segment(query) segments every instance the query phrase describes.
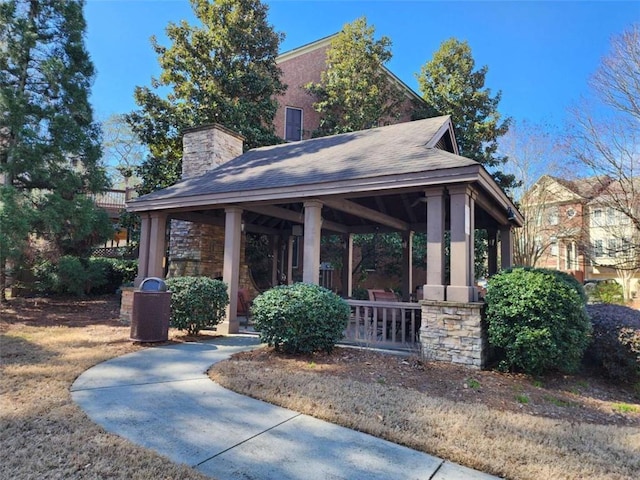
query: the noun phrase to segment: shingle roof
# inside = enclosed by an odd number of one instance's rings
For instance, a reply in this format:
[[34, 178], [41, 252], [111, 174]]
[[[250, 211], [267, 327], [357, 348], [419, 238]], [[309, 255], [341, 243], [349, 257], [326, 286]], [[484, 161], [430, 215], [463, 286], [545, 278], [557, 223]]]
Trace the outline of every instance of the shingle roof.
[[188, 179], [168, 188], [134, 199], [131, 204], [143, 201], [188, 197], [222, 193], [251, 191], [276, 188], [293, 188], [297, 186], [346, 181], [355, 181], [370, 178], [424, 172], [476, 165], [477, 162], [433, 147], [439, 135], [450, 123], [449, 116], [443, 116], [355, 132], [291, 143], [253, 149], [234, 159], [200, 176]]
[[612, 180], [606, 176], [596, 176], [572, 180], [568, 180], [549, 175], [548, 176], [578, 195], [588, 200], [598, 195], [601, 191], [607, 187]]

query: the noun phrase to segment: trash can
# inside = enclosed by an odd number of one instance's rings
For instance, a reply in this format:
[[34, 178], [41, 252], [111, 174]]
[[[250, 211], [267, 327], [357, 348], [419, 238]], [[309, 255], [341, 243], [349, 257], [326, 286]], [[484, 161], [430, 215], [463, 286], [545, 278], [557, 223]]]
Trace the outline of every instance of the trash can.
[[170, 312], [171, 292], [167, 291], [166, 283], [162, 279], [154, 277], [149, 277], [141, 283], [139, 290], [133, 292], [133, 301], [131, 317], [131, 330], [130, 339], [139, 342], [160, 342], [168, 340], [168, 335]]

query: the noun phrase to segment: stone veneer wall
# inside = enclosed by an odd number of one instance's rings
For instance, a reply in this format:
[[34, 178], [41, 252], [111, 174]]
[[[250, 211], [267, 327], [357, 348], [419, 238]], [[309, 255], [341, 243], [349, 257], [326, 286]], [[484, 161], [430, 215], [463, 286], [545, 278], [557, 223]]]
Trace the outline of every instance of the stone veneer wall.
[[220, 125], [207, 125], [186, 130], [183, 137], [183, 151], [182, 180], [200, 175], [226, 162], [239, 156], [243, 153], [243, 138], [234, 132]]
[[422, 322], [420, 332], [420, 339], [423, 355], [430, 360], [443, 361], [456, 364], [460, 364], [479, 369], [485, 366], [487, 351], [487, 343], [486, 330], [483, 319], [484, 303], [480, 302], [467, 303], [447, 302], [424, 300], [421, 304]]
[[[171, 235], [169, 243], [169, 268], [168, 277], [185, 276], [205, 276], [213, 278], [223, 277], [224, 247], [224, 228], [219, 226], [200, 224], [183, 221], [171, 220]], [[243, 260], [240, 267], [239, 288], [248, 288], [252, 299], [260, 293], [255, 288], [251, 279], [248, 265], [244, 262], [246, 239], [243, 233], [242, 238], [240, 257]]]

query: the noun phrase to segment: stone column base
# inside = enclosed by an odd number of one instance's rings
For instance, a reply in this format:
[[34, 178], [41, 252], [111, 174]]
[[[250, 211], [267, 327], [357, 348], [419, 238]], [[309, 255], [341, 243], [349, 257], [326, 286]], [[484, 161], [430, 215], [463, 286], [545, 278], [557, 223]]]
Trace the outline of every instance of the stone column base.
[[464, 365], [478, 369], [485, 367], [487, 346], [486, 331], [484, 327], [483, 316], [484, 302], [449, 302], [425, 300], [421, 302], [422, 323], [420, 330], [420, 340], [422, 353], [426, 359]]

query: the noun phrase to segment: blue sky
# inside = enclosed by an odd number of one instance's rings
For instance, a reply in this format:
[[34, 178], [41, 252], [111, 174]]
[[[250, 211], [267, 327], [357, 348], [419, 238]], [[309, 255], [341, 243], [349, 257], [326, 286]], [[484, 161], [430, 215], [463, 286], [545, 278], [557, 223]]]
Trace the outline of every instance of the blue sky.
[[[269, 20], [276, 30], [287, 34], [281, 50], [286, 51], [339, 31], [344, 24], [364, 15], [376, 28], [376, 36], [387, 35], [392, 41], [393, 58], [387, 66], [411, 87], [419, 91], [415, 75], [438, 48], [441, 42], [451, 37], [469, 41], [477, 66], [488, 65], [487, 86], [494, 91], [502, 90], [501, 113], [518, 121], [547, 122], [558, 125], [565, 119], [566, 110], [587, 93], [587, 80], [607, 52], [610, 38], [640, 19], [640, 2], [502, 1], [498, 2], [383, 1], [328, 1], [273, 0], [265, 2], [270, 6]], [[151, 76], [159, 75], [159, 68], [148, 38], [155, 34], [163, 44], [165, 25], [185, 19], [192, 24], [196, 22], [188, 0], [87, 0], [85, 14], [88, 26], [87, 46], [98, 73], [92, 91], [92, 100], [97, 118], [102, 119], [113, 113], [125, 113], [137, 108], [132, 98], [135, 85], [150, 85]]]

